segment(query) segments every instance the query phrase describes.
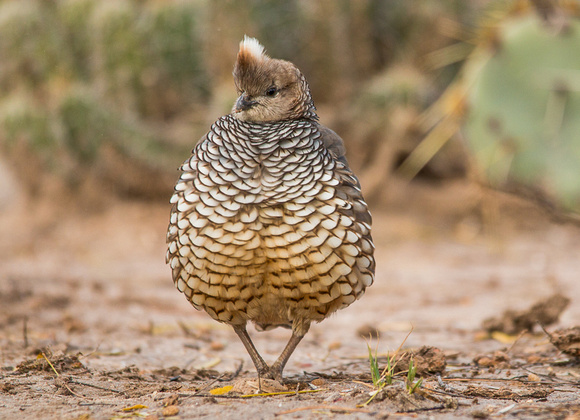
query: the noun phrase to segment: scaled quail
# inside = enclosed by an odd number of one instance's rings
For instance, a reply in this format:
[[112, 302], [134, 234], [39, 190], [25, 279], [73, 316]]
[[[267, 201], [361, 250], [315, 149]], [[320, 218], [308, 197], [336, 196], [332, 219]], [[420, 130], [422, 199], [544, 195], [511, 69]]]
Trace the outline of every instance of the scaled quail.
[[[295, 65], [287, 61], [270, 58], [256, 39], [245, 37], [241, 43], [233, 73], [239, 96], [230, 114], [219, 118], [194, 148], [191, 156], [180, 168], [182, 172], [171, 199], [172, 207], [167, 237], [168, 248], [166, 259], [171, 268], [175, 285], [196, 309], [204, 310], [215, 320], [231, 325], [247, 349], [260, 377], [281, 380], [284, 366], [313, 321], [320, 322], [338, 309], [345, 308], [361, 297], [374, 280], [374, 247], [371, 236], [371, 216], [361, 193], [360, 184], [348, 165], [342, 140], [335, 132], [319, 124], [307, 81]], [[253, 321], [259, 329], [266, 330], [280, 326], [292, 328], [291, 338], [279, 358], [270, 367], [259, 354], [246, 331], [247, 321]]]

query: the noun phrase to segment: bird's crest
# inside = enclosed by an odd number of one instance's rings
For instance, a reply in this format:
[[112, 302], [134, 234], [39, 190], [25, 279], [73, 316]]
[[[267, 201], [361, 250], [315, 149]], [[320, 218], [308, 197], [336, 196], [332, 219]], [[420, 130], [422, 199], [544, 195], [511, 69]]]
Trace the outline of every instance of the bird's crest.
[[260, 61], [267, 57], [268, 57], [264, 51], [264, 47], [256, 38], [252, 38], [247, 35], [244, 35], [244, 39], [240, 43], [240, 51], [238, 54], [238, 59], [241, 55], [244, 59], [251, 60], [256, 60]]
[[265, 49], [259, 42], [257, 39], [245, 35], [243, 40], [240, 42], [240, 46], [237, 58], [238, 64], [243, 67], [246, 66], [251, 65], [252, 63], [256, 64], [261, 61], [268, 57], [265, 53]]

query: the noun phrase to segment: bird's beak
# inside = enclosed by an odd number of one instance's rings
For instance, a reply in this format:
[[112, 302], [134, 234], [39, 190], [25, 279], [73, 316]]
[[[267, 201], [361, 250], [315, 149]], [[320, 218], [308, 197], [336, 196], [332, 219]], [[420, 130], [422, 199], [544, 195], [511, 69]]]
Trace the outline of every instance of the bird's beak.
[[236, 112], [240, 112], [245, 111], [249, 109], [257, 103], [256, 101], [252, 100], [251, 99], [247, 94], [243, 93], [237, 100], [234, 106], [233, 111]]

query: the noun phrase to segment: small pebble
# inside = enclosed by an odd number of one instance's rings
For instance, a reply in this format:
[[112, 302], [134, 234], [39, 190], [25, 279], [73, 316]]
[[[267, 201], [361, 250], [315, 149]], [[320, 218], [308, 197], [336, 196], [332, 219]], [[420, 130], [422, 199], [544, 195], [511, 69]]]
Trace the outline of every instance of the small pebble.
[[162, 415], [165, 417], [176, 416], [179, 412], [179, 407], [175, 405], [169, 405], [162, 410]]
[[494, 362], [488, 357], [482, 357], [475, 362], [480, 366], [486, 367], [491, 366]]
[[317, 378], [313, 380], [312, 379], [311, 384], [316, 386], [318, 387], [322, 386], [326, 384], [326, 380], [322, 378]]
[[210, 344], [210, 349], [214, 351], [219, 351], [223, 350], [225, 346], [224, 345], [222, 342], [216, 341], [212, 341]]

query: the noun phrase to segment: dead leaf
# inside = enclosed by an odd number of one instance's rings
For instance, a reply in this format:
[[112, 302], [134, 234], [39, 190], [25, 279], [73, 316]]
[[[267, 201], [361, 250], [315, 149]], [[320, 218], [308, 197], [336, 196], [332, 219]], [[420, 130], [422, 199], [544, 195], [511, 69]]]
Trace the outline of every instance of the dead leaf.
[[208, 392], [212, 395], [223, 395], [229, 392], [233, 389], [233, 386], [232, 385], [228, 385], [223, 387], [213, 389]]
[[503, 344], [512, 344], [517, 340], [520, 335], [519, 334], [515, 335], [507, 334], [503, 332], [499, 331], [493, 331], [491, 334], [491, 338]]
[[148, 408], [147, 406], [140, 404], [138, 404], [130, 407], [126, 407], [121, 410], [127, 412], [139, 410], [141, 409], [145, 409]]

